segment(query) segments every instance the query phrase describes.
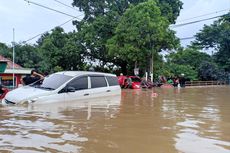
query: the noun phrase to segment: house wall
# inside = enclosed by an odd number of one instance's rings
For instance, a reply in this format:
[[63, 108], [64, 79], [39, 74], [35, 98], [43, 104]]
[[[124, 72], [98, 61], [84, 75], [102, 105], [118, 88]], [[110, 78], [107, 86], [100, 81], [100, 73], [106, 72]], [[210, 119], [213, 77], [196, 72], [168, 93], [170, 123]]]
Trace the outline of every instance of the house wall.
[[[0, 80], [2, 85], [9, 87], [12, 87], [13, 83], [13, 74], [7, 74], [3, 73], [5, 74], [0, 74], [1, 79]], [[25, 75], [21, 74], [15, 74], [15, 85], [17, 88], [20, 83], [21, 85], [21, 78]]]

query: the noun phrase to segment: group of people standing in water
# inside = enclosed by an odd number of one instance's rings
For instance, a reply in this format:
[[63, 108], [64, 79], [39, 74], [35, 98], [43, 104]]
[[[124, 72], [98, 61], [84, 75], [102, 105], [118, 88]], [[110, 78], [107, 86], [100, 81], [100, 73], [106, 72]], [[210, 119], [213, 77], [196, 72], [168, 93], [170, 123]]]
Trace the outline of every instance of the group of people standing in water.
[[163, 76], [159, 76], [158, 82], [159, 86], [163, 84], [169, 84], [175, 87], [185, 87], [186, 78], [185, 78], [184, 74], [180, 74], [182, 75], [180, 77], [176, 76], [177, 77], [171, 77], [167, 78]]
[[165, 87], [163, 86], [172, 87], [185, 87], [185, 84], [186, 80], [184, 76], [184, 74], [182, 74], [178, 77], [171, 77], [167, 78], [163, 76], [159, 76], [157, 81], [152, 82], [151, 80], [148, 76], [147, 80], [146, 77], [143, 77], [141, 78], [137, 76], [125, 76], [121, 73], [118, 77], [119, 84], [120, 84], [122, 88], [131, 88], [135, 89], [138, 84], [140, 85], [140, 88], [144, 88], [159, 87]]

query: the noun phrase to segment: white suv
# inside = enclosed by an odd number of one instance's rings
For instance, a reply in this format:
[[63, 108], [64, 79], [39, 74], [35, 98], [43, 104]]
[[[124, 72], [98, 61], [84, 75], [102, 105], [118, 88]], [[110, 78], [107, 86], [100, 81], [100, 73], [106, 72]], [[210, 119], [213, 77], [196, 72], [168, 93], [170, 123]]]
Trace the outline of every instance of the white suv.
[[48, 76], [42, 81], [36, 82], [32, 84], [18, 88], [7, 93], [5, 97], [2, 101], [2, 104], [12, 104], [35, 103], [51, 103], [55, 102], [74, 101], [79, 100], [77, 99], [94, 98], [103, 96], [107, 96], [120, 95], [121, 91], [116, 75], [105, 73], [94, 72], [78, 71], [64, 71], [62, 72], [58, 72]]

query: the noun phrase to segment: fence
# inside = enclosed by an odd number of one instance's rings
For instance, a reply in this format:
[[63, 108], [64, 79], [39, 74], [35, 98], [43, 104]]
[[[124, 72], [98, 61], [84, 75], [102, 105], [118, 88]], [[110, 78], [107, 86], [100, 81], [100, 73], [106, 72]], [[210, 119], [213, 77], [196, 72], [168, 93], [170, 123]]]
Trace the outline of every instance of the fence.
[[205, 86], [220, 85], [227, 85], [227, 82], [225, 81], [186, 81], [185, 85], [188, 86]]

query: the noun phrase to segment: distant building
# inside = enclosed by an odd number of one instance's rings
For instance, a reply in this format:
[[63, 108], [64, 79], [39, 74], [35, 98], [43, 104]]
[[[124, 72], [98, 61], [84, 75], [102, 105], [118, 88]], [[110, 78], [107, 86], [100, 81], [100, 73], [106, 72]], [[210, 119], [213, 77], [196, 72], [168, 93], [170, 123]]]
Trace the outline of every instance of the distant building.
[[2, 84], [4, 86], [11, 88], [13, 87], [13, 73], [15, 74], [14, 81], [15, 79], [15, 83], [14, 83], [17, 88], [20, 83], [21, 85], [21, 78], [28, 74], [30, 74], [31, 70], [32, 69], [27, 69], [22, 67], [19, 65], [15, 63], [14, 64], [14, 71], [13, 68], [13, 62], [10, 60], [6, 58], [1, 55], [0, 56], [0, 61], [7, 62], [7, 65], [5, 71], [2, 73], [0, 73], [0, 84]]

